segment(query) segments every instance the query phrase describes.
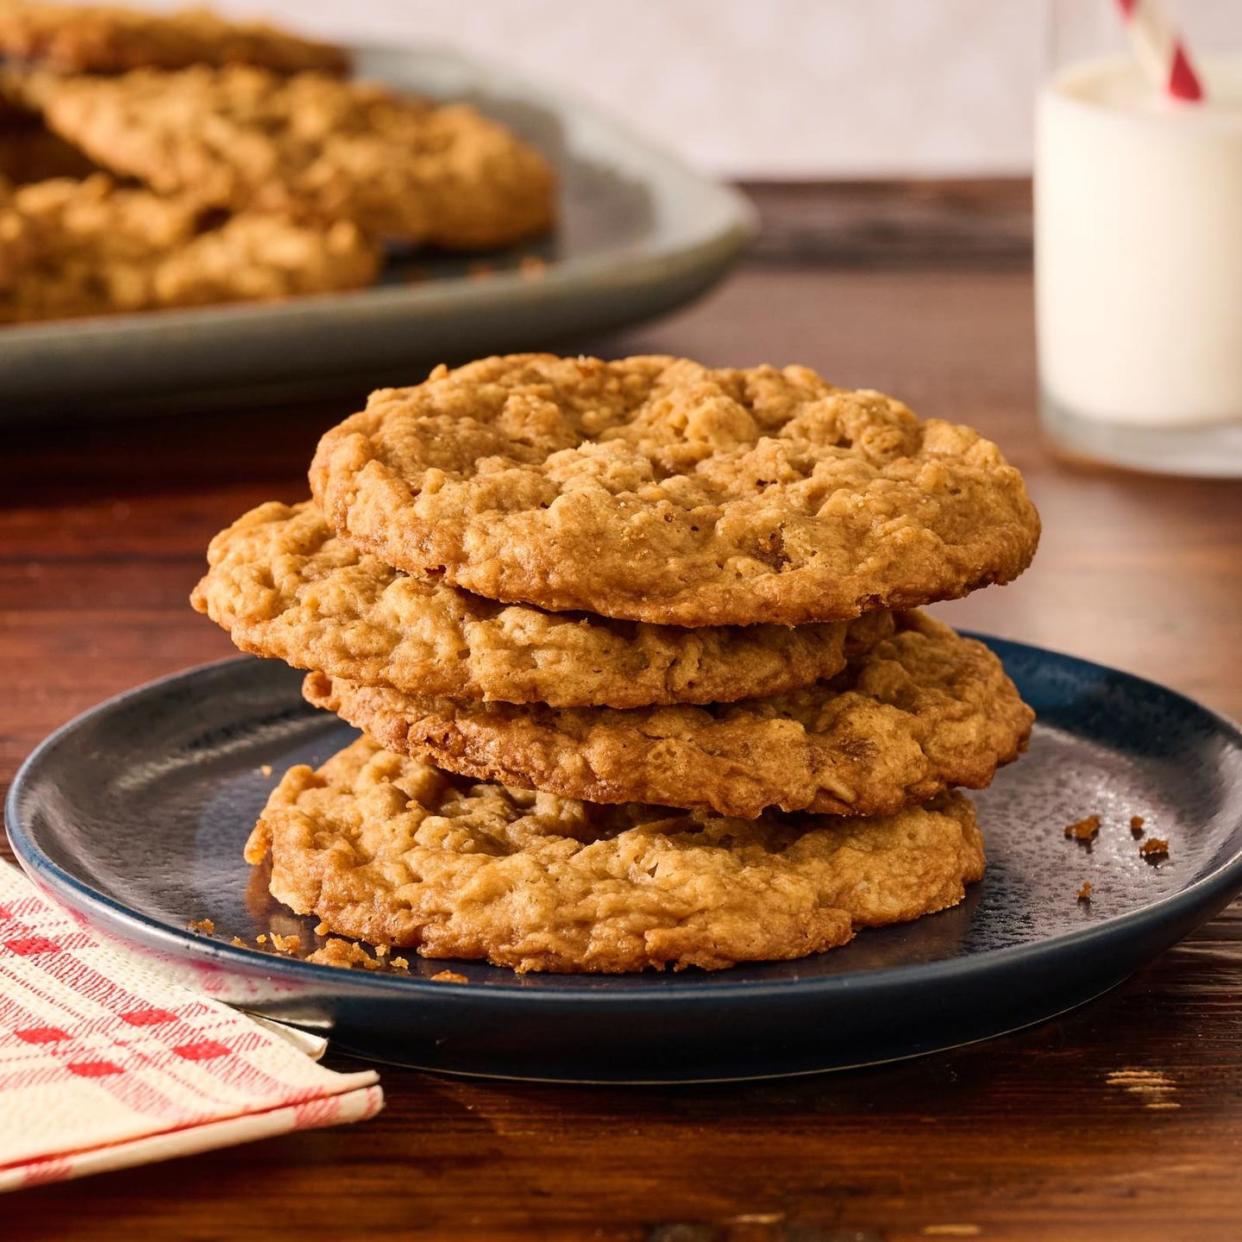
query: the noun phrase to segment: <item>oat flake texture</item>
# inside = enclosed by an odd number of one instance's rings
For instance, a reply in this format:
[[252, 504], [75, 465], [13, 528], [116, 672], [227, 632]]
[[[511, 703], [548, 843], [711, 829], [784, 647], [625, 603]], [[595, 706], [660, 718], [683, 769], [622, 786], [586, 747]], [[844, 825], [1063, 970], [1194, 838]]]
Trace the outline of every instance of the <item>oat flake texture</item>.
[[223, 302], [266, 300], [360, 288], [373, 281], [380, 264], [377, 246], [348, 221], [321, 228], [279, 216], [247, 211], [206, 225], [195, 202], [118, 184], [103, 173], [80, 179], [60, 177], [11, 189], [0, 182], [0, 324], [194, 306]]
[[506, 245], [547, 230], [554, 215], [554, 176], [544, 158], [505, 127], [464, 104], [438, 105], [394, 94], [382, 87], [309, 72], [285, 78], [260, 68], [196, 66], [174, 72], [140, 69], [119, 78], [79, 77], [39, 81], [36, 94], [47, 125], [111, 172], [139, 178], [160, 193], [186, 196], [207, 207], [287, 213], [307, 220], [352, 223], [370, 235], [470, 249]]
[[376, 944], [414, 948], [425, 957], [479, 958], [518, 970], [618, 972], [668, 966], [716, 969], [744, 961], [796, 958], [846, 943], [856, 928], [900, 922], [955, 905], [983, 871], [983, 848], [970, 803], [959, 794], [947, 794], [927, 806], [868, 821], [772, 816], [749, 822], [636, 805], [605, 807], [453, 777], [417, 760], [392, 755], [364, 736], [315, 771], [304, 765], [290, 770], [273, 793], [247, 845], [247, 858], [256, 865], [270, 859], [272, 895], [296, 912], [317, 915], [330, 931]]
[[311, 468], [312, 491], [339, 535], [400, 569], [432, 575], [489, 598], [685, 627], [844, 620], [875, 609], [905, 608], [1011, 580], [1029, 564], [1039, 537], [1039, 520], [1018, 473], [992, 444], [967, 427], [915, 417], [903, 404], [878, 392], [839, 390], [805, 367], [712, 369], [684, 359], [642, 356], [619, 361], [518, 354], [436, 371], [421, 386], [377, 391], [365, 408], [323, 436]]
[[658, 704], [723, 702], [793, 690], [839, 673], [848, 657], [893, 632], [891, 615], [879, 612], [857, 620], [796, 627], [772, 626], [684, 629], [608, 619], [588, 614], [550, 613], [531, 606], [501, 604], [395, 570], [335, 536], [312, 503], [292, 507], [272, 501], [248, 512], [214, 538], [208, 551], [209, 570], [192, 594], [192, 604], [227, 630], [239, 648], [333, 676], [414, 694], [554, 705], [626, 708]]
[[855, 658], [838, 678], [785, 694], [724, 705], [657, 707], [619, 711], [603, 708], [560, 709], [413, 696], [312, 673], [304, 681], [304, 695], [312, 704], [337, 713], [388, 748], [469, 776], [601, 803], [638, 802], [710, 810], [752, 819], [770, 808], [848, 815], [880, 815], [919, 804], [954, 785], [983, 789], [1000, 765], [1014, 759], [1026, 745], [1033, 717], [991, 650], [916, 612], [897, 617], [897, 632]]

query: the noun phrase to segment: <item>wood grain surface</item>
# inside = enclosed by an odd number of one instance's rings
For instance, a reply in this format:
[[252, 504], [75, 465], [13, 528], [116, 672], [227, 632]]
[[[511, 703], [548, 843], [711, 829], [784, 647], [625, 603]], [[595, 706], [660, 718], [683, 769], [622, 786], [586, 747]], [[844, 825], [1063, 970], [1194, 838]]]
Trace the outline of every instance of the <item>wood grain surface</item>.
[[[1242, 925], [1236, 906], [1100, 1002], [1026, 1032], [904, 1064], [785, 1082], [722, 1087], [595, 1089], [453, 1080], [384, 1067], [387, 1108], [377, 1120], [23, 1193], [4, 1201], [3, 1238], [565, 1238], [835, 1242], [928, 1238], [1235, 1239], [1242, 1235]], [[903, 397], [919, 412], [969, 422], [996, 439], [1026, 474], [1046, 527], [1036, 565], [1017, 583], [938, 610], [946, 619], [1114, 664], [1166, 682], [1223, 712], [1242, 717], [1242, 485], [1139, 476], [1059, 462], [1037, 432], [1025, 186], [956, 184], [947, 186], [759, 187], [766, 232], [753, 257], [705, 302], [656, 324], [590, 344], [601, 353], [674, 352], [712, 363], [805, 362], [842, 384], [875, 386]], [[264, 499], [299, 500], [316, 436], [364, 399], [362, 390], [321, 404], [76, 426], [65, 424], [6, 433], [0, 465], [0, 654], [6, 686], [0, 717], [0, 776], [4, 781], [43, 734], [110, 693], [231, 651], [227, 638], [186, 605], [211, 533]]]

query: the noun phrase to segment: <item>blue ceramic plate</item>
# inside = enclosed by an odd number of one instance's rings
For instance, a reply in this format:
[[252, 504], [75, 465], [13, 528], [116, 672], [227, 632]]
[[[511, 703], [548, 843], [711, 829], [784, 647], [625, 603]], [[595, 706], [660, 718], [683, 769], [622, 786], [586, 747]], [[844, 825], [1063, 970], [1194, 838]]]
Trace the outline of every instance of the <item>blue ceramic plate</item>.
[[[560, 222], [550, 237], [503, 252], [461, 257], [427, 251], [394, 257], [377, 285], [361, 291], [259, 304], [236, 304], [0, 328], [0, 422], [32, 420], [50, 412], [80, 417], [122, 408], [184, 413], [187, 401], [210, 407], [260, 394], [322, 396], [325, 383], [364, 393], [386, 381], [414, 383], [430, 365], [575, 341], [654, 316], [697, 296], [722, 276], [755, 232], [755, 212], [739, 192], [699, 174], [587, 104], [445, 49], [358, 48], [358, 75], [421, 96], [470, 101], [535, 144], [557, 167]], [[522, 257], [534, 255], [545, 263], [537, 279], [521, 272]], [[472, 259], [486, 262], [487, 278], [471, 279]]]
[[[474, 963], [412, 962], [410, 974], [347, 972], [228, 944], [273, 930], [313, 943], [312, 924], [281, 911], [241, 857], [242, 846], [273, 782], [292, 762], [320, 762], [349, 741], [354, 731], [301, 702], [300, 675], [277, 663], [244, 658], [195, 669], [117, 697], [78, 718], [44, 742], [20, 771], [6, 806], [10, 840], [29, 874], [102, 931], [184, 973], [189, 981], [246, 1008], [329, 1032], [338, 1045], [369, 1056], [443, 1071], [503, 1077], [589, 1081], [692, 1081], [798, 1074], [916, 1055], [1007, 1031], [1058, 1014], [1107, 990], [1219, 910], [1242, 888], [1242, 738], [1237, 727], [1168, 689], [1104, 667], [1019, 644], [992, 644], [1039, 717], [1029, 753], [975, 797], [990, 856], [987, 876], [961, 907], [902, 927], [864, 932], [847, 948], [791, 963], [629, 977], [526, 976]], [[1167, 861], [1143, 861], [1129, 825], [1133, 814], [1171, 844]], [[1065, 824], [1098, 813], [1104, 825], [1091, 849], [1064, 838]], [[467, 978], [464, 984], [431, 981], [448, 964]], [[215, 938], [189, 932], [188, 920], [213, 920]], [[1087, 879], [1095, 889], [1089, 905], [1075, 899]]]

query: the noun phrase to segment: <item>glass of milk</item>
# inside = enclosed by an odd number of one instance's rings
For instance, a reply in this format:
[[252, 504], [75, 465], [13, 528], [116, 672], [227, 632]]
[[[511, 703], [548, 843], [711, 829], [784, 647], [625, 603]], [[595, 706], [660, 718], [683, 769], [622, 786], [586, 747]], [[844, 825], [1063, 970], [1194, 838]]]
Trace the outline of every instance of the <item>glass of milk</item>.
[[[1213, 48], [1196, 44], [1196, 65], [1207, 96], [1201, 103], [1178, 103], [1158, 90], [1124, 49], [1108, 55], [1076, 55], [1056, 69], [1038, 100], [1035, 173], [1037, 327], [1042, 418], [1053, 441], [1070, 455], [1152, 471], [1208, 476], [1242, 477], [1242, 55], [1209, 55]], [[1071, 0], [1053, 7], [1064, 50], [1067, 29], [1080, 45], [1084, 10], [1123, 48], [1105, 0]], [[1242, 27], [1242, 6], [1216, 4], [1231, 11], [1235, 36]]]

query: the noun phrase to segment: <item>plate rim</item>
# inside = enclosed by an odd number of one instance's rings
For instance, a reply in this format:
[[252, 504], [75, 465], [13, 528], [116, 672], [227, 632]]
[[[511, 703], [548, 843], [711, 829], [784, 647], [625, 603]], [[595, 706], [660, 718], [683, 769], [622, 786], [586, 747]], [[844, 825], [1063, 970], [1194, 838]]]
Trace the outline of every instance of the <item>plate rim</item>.
[[[499, 982], [434, 982], [430, 978], [374, 972], [349, 972], [358, 991], [391, 998], [447, 995], [485, 1005], [490, 1001], [657, 1006], [717, 998], [725, 1003], [793, 994], [823, 998], [841, 993], [950, 983], [1081, 949], [1093, 951], [1146, 926], [1162, 926], [1210, 905], [1218, 898], [1242, 888], [1242, 842], [1231, 857], [1189, 885], [1138, 909], [1030, 943], [983, 950], [970, 955], [801, 979], [731, 981], [719, 978], [707, 989], [693, 976], [684, 981], [665, 972], [658, 987], [610, 989], [606, 983], [615, 976], [582, 972], [558, 974], [556, 989], [532, 987], [527, 976]], [[103, 714], [143, 697], [262, 659], [245, 653], [179, 670], [114, 694], [63, 723], [36, 746], [17, 769], [4, 802], [4, 820], [9, 843], [22, 869], [57, 894], [71, 893], [70, 906], [90, 909], [114, 928], [133, 928], [140, 942], [155, 943], [175, 957], [210, 960], [244, 969], [320, 982], [342, 979], [340, 968], [209, 939], [169, 925], [130, 907], [58, 865], [36, 844], [20, 816], [19, 805], [39, 768], [59, 745]], [[1242, 754], [1242, 725], [1179, 691], [1139, 675], [1053, 649], [970, 630], [960, 630], [961, 635], [998, 647], [1064, 662], [1079, 671], [1103, 672], [1146, 692], [1155, 691], [1204, 716], [1233, 749]]]

